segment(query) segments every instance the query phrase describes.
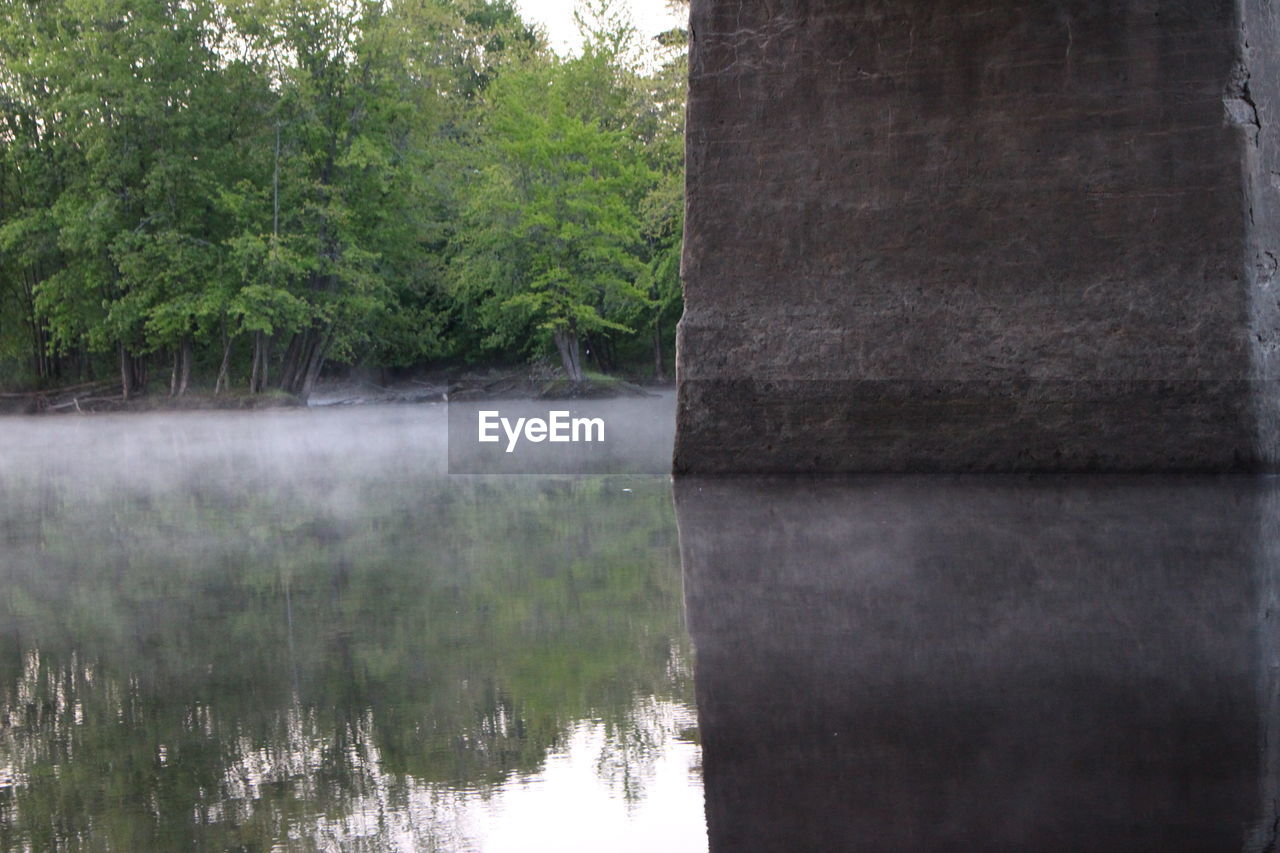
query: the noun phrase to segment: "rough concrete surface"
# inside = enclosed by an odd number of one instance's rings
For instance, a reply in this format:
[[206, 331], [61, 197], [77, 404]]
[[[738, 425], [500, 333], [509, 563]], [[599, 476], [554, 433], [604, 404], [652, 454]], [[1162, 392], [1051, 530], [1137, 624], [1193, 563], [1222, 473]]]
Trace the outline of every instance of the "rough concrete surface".
[[688, 208], [684, 268], [687, 309], [679, 330], [677, 472], [1065, 470], [1272, 470], [1277, 467], [1277, 270], [1280, 248], [1280, 6], [1258, 0], [693, 0], [688, 137]]

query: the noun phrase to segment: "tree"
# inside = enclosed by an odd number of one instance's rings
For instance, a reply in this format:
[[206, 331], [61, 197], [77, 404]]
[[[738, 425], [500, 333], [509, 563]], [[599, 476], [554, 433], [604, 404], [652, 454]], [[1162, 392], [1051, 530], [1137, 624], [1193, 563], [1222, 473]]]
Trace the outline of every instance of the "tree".
[[663, 374], [662, 341], [678, 303], [683, 59], [680, 32], [660, 47], [644, 46], [613, 0], [590, 0], [579, 9], [585, 48], [574, 59], [557, 59], [507, 0], [303, 0], [17, 0], [0, 4], [0, 356], [9, 385], [52, 385], [69, 378], [116, 375], [125, 398], [145, 392], [152, 374], [166, 370], [170, 394], [181, 395], [207, 371], [216, 394], [245, 379], [252, 393], [274, 386], [306, 398], [327, 361], [408, 366], [444, 356], [527, 356], [557, 351], [569, 377], [582, 379], [587, 352], [604, 371], [616, 367], [615, 344], [654, 341], [655, 372]]
[[57, 183], [42, 212], [32, 209], [8, 222], [2, 244], [12, 252], [21, 237], [35, 230], [52, 237], [57, 249], [57, 268], [45, 267], [30, 289], [32, 310], [47, 333], [46, 353], [76, 349], [116, 352], [125, 397], [145, 389], [148, 353], [167, 347], [175, 352], [175, 374], [188, 375], [202, 287], [217, 253], [209, 239], [219, 229], [207, 200], [217, 163], [200, 160], [225, 135], [216, 98], [215, 8], [205, 1], [125, 3], [114, 0], [63, 0], [23, 14], [9, 6], [7, 51], [19, 59], [10, 90], [32, 94], [25, 107], [56, 162]]
[[[682, 27], [657, 36], [659, 65], [656, 72], [645, 79], [646, 152], [649, 164], [661, 176], [641, 205], [646, 248], [646, 270], [642, 281], [651, 302], [655, 378], [665, 379], [666, 367], [663, 351], [668, 318], [678, 317], [682, 299], [680, 264], [683, 242], [684, 212], [684, 153], [685, 107], [688, 70], [688, 31]], [[688, 13], [688, 0], [669, 0], [673, 11]]]
[[631, 74], [622, 64], [622, 36], [612, 40], [589, 41], [581, 57], [565, 60], [542, 54], [506, 71], [490, 88], [484, 123], [486, 144], [477, 151], [486, 159], [477, 163], [452, 272], [458, 294], [477, 305], [477, 321], [489, 331], [488, 346], [508, 347], [525, 341], [532, 350], [553, 342], [569, 380], [583, 380], [581, 342], [586, 335], [614, 332], [627, 333], [647, 301], [637, 282], [642, 272], [642, 236], [638, 205], [657, 177], [645, 163], [629, 120], [624, 115], [621, 81]]

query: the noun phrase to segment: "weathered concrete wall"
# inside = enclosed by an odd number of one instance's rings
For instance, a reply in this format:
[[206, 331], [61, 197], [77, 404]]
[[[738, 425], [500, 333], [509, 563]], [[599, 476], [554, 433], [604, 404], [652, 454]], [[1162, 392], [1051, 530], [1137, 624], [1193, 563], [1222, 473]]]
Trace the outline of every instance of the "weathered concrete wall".
[[1280, 255], [1279, 6], [1254, 0], [694, 0], [688, 138], [688, 207], [685, 262], [686, 312], [680, 327], [677, 471], [1125, 470], [1260, 470], [1277, 465], [1275, 272]]

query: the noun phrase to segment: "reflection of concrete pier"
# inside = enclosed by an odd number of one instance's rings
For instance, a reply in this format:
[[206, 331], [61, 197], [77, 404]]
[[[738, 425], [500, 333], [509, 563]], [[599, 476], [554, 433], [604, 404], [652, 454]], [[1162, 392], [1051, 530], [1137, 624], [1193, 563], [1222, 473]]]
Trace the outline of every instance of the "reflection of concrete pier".
[[687, 479], [676, 484], [689, 623], [697, 650], [697, 685], [711, 851], [1267, 850], [1276, 816], [1275, 600], [1280, 561], [1277, 486], [1254, 480], [898, 478], [825, 482]]

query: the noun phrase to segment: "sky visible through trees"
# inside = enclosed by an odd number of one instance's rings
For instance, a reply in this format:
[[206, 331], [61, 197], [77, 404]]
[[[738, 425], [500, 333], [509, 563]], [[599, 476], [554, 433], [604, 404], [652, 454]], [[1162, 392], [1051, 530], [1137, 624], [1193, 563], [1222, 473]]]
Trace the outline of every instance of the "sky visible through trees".
[[[522, 17], [528, 21], [545, 28], [547, 38], [553, 48], [562, 55], [575, 52], [581, 42], [581, 35], [574, 19], [575, 6], [571, 0], [517, 0], [517, 8]], [[652, 37], [676, 28], [683, 28], [687, 20], [687, 9], [684, 3], [669, 4], [666, 0], [629, 0], [629, 14], [642, 37]]]
[[261, 393], [275, 390], [306, 397], [326, 368], [348, 365], [379, 369], [543, 362], [577, 380], [590, 371], [664, 374], [679, 305], [678, 263], [683, 210], [684, 31], [642, 35], [619, 0], [585, 0], [576, 8], [582, 47], [566, 57], [553, 50], [543, 29], [522, 18], [513, 0], [51, 0], [0, 1], [0, 391], [112, 381], [126, 398], [147, 392]]

